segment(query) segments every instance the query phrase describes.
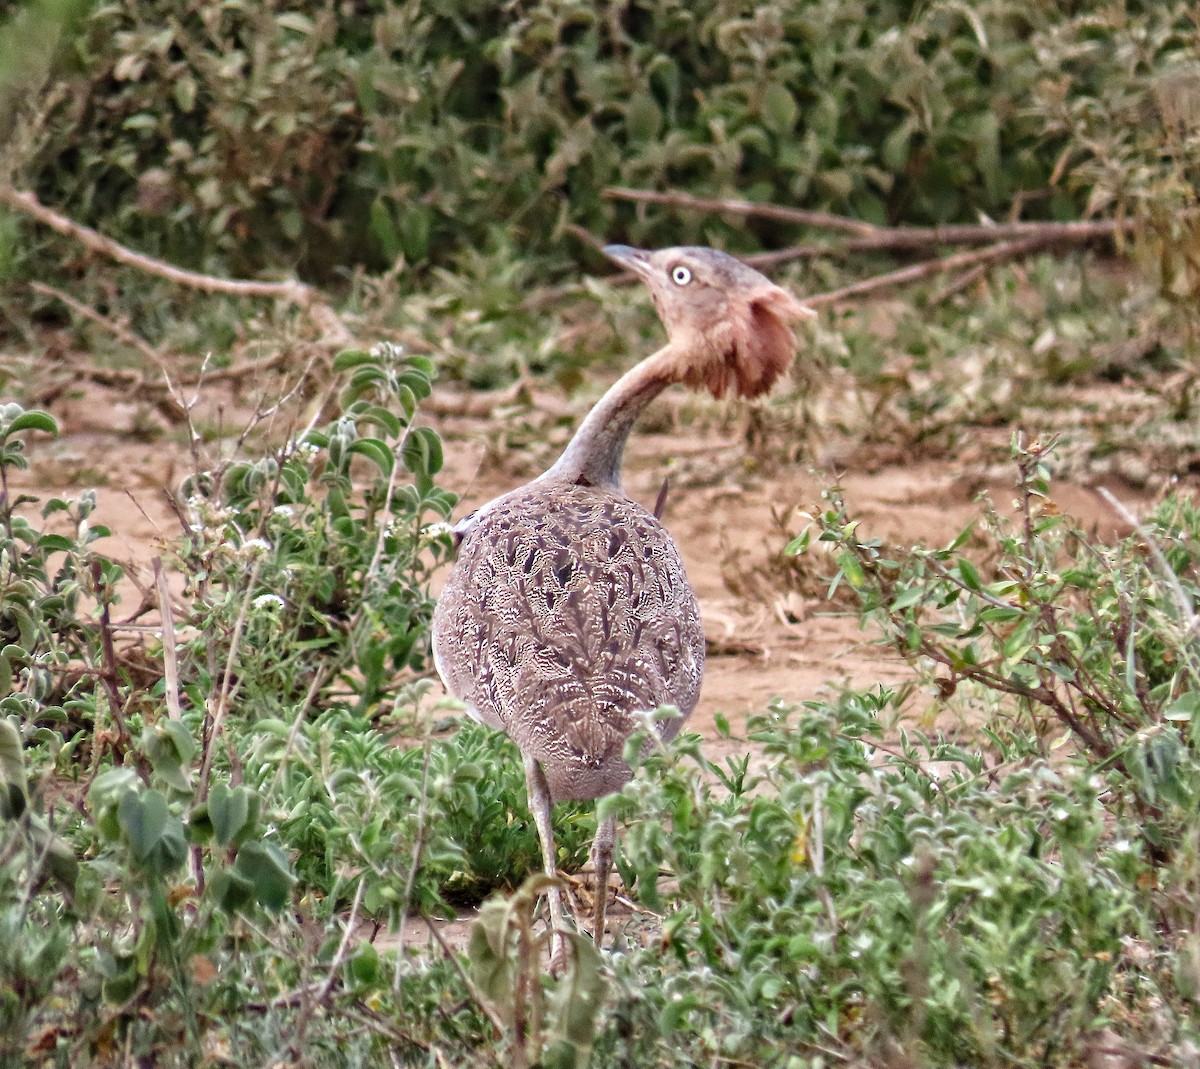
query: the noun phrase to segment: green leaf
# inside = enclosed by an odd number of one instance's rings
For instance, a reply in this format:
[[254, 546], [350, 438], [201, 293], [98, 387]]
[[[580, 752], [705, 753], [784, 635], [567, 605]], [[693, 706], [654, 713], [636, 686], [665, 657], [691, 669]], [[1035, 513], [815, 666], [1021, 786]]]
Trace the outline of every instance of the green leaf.
[[333, 359], [333, 370], [339, 373], [351, 370], [367, 364], [378, 365], [378, 357], [370, 352], [365, 350], [350, 349], [339, 352]]
[[33, 429], [42, 431], [54, 435], [58, 434], [58, 425], [55, 419], [49, 414], [40, 410], [33, 410], [24, 412], [13, 419], [7, 428], [7, 434], [11, 434], [21, 431]]
[[763, 121], [772, 132], [782, 135], [790, 133], [794, 129], [799, 113], [799, 108], [791, 92], [781, 82], [772, 82], [764, 92], [762, 104]]
[[313, 21], [306, 16], [298, 12], [284, 12], [276, 16], [276, 21], [279, 26], [307, 36], [313, 35], [316, 31]]
[[244, 786], [231, 790], [227, 784], [221, 782], [213, 785], [208, 795], [208, 814], [217, 843], [222, 846], [229, 846], [246, 827], [250, 816], [250, 793]]
[[1164, 710], [1163, 715], [1166, 720], [1180, 722], [1194, 720], [1200, 711], [1200, 691], [1189, 691], [1180, 696]]
[[913, 585], [901, 591], [893, 600], [889, 610], [895, 614], [924, 601], [927, 591], [919, 585]]
[[368, 459], [385, 475], [390, 474], [394, 461], [394, 456], [389, 446], [381, 440], [376, 438], [360, 438], [351, 445], [349, 450], [350, 454], [358, 454]]
[[440, 437], [430, 428], [420, 427], [413, 430], [406, 441], [403, 456], [405, 467], [414, 474], [431, 477], [441, 470], [444, 458]]
[[186, 75], [177, 79], [172, 86], [172, 93], [176, 104], [180, 111], [186, 114], [192, 112], [195, 106], [197, 97], [197, 84], [195, 78]]
[[370, 987], [375, 985], [379, 982], [381, 974], [379, 956], [377, 951], [372, 944], [363, 941], [349, 959], [348, 964], [349, 973], [354, 984], [359, 987]]
[[861, 588], [865, 581], [865, 574], [858, 558], [849, 552], [844, 552], [837, 557], [837, 563], [842, 574], [850, 585], [856, 589]]
[[222, 868], [213, 874], [205, 892], [226, 911], [232, 913], [243, 911], [255, 901], [255, 887], [251, 880], [237, 872], [232, 868]]
[[26, 779], [22, 743], [19, 732], [9, 719], [4, 718], [0, 720], [0, 786], [4, 790], [0, 797], [0, 818], [12, 819], [22, 816], [26, 807]]
[[784, 550], [785, 555], [790, 556], [798, 556], [804, 554], [809, 547], [811, 539], [812, 530], [811, 527], [806, 529], [801, 534], [787, 543]]
[[186, 852], [186, 844], [181, 823], [169, 810], [166, 800], [159, 791], [151, 789], [140, 794], [129, 792], [123, 796], [117, 808], [118, 823], [136, 862], [147, 871], [156, 875], [165, 875], [182, 863]]
[[978, 573], [973, 564], [965, 558], [960, 558], [957, 565], [960, 578], [965, 586], [969, 589], [975, 592], [982, 592], [983, 586]]
[[146, 729], [142, 737], [142, 747], [158, 775], [172, 788], [184, 793], [191, 789], [191, 783], [183, 767], [191, 760], [197, 746], [188, 728], [181, 721], [164, 718]]
[[595, 1035], [597, 1017], [607, 989], [601, 956], [593, 941], [579, 933], [573, 932], [566, 936], [571, 950], [570, 967], [566, 975], [561, 977], [550, 1001], [546, 1051], [541, 1062], [548, 1068], [561, 1065], [565, 1069], [582, 1069], [588, 1064], [590, 1051]]
[[257, 900], [266, 909], [276, 911], [282, 909], [288, 901], [291, 889], [296, 880], [284, 855], [277, 847], [264, 841], [248, 841], [239, 848], [234, 870], [237, 874], [250, 882], [254, 889]]
[[380, 405], [372, 405], [357, 414], [357, 422], [373, 424], [380, 427], [389, 435], [393, 437], [398, 437], [403, 428], [403, 423], [392, 411]]
[[61, 888], [69, 894], [74, 892], [79, 877], [79, 863], [74, 851], [68, 843], [39, 823], [34, 823], [30, 830], [31, 836], [42, 856], [45, 869]]
[[409, 387], [418, 401], [427, 398], [432, 392], [430, 377], [422, 371], [414, 367], [410, 367], [400, 376], [400, 385]]
[[67, 537], [57, 534], [45, 534], [40, 537], [37, 544], [39, 549], [46, 553], [59, 552], [67, 552], [73, 549], [74, 543]]
[[657, 138], [662, 128], [663, 120], [662, 112], [652, 94], [645, 91], [638, 91], [631, 95], [625, 107], [625, 125], [629, 140], [636, 143], [652, 141]]

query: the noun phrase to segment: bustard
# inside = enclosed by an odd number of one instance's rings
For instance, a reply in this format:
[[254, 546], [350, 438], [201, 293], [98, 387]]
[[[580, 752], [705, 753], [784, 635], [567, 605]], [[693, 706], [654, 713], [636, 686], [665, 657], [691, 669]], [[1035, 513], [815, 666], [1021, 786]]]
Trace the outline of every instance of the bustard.
[[[787, 368], [797, 348], [789, 323], [814, 313], [764, 276], [727, 254], [704, 247], [678, 247], [649, 252], [614, 244], [604, 252], [646, 282], [668, 335], [667, 343], [620, 378], [591, 410], [554, 466], [530, 482], [489, 502], [456, 525], [457, 558], [433, 616], [434, 664], [450, 692], [462, 700], [473, 718], [507, 733], [523, 752], [530, 807], [538, 829], [545, 872], [557, 876], [550, 808], [554, 800], [593, 799], [619, 789], [631, 775], [622, 750], [642, 714], [670, 704], [682, 715], [656, 724], [663, 739], [672, 737], [697, 703], [706, 652], [698, 606], [675, 543], [658, 519], [625, 495], [619, 478], [623, 448], [634, 423], [650, 401], [674, 382], [721, 396], [755, 397], [765, 393]], [[591, 850], [596, 883], [593, 939], [602, 942], [616, 818], [599, 822]], [[552, 932], [563, 931], [562, 897], [556, 885], [548, 894]]]

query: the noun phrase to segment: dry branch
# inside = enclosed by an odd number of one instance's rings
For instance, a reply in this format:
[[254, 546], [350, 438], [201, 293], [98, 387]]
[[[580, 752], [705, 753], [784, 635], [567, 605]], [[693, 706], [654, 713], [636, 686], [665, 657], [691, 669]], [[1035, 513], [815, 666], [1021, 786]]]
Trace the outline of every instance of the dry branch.
[[[152, 404], [169, 419], [177, 419], [185, 414], [185, 405], [175, 392], [171, 381], [159, 382], [140, 371], [94, 366], [70, 368], [70, 383], [75, 383], [82, 377], [100, 387], [113, 390]], [[222, 382], [234, 382], [243, 378], [256, 378], [285, 364], [291, 354], [285, 351], [261, 360], [244, 362], [175, 379], [175, 387], [195, 387]], [[40, 404], [50, 404], [70, 384], [57, 381], [36, 393]], [[70, 307], [84, 315], [91, 310], [73, 300], [66, 300]], [[109, 329], [116, 326], [100, 316], [96, 321]], [[151, 349], [148, 353], [161, 368], [161, 357]], [[61, 299], [66, 297], [45, 286], [46, 291]]]
[[135, 332], [103, 315], [94, 309], [57, 288], [38, 281], [32, 281], [29, 286], [34, 292], [51, 297], [63, 303], [78, 315], [99, 326], [113, 335], [122, 343], [136, 350], [149, 360], [157, 363], [161, 355]]
[[808, 305], [822, 305], [862, 296], [884, 289], [921, 280], [936, 274], [972, 268], [984, 264], [991, 264], [1004, 260], [1015, 259], [1055, 242], [1040, 238], [1027, 238], [1023, 240], [1005, 242], [980, 250], [960, 253], [938, 259], [926, 261], [894, 271], [864, 279], [825, 293], [804, 297], [803, 302]]
[[43, 205], [33, 193], [0, 184], [0, 202], [30, 217], [61, 234], [78, 242], [97, 254], [176, 284], [210, 294], [281, 299], [297, 306], [307, 314], [333, 345], [345, 346], [353, 343], [354, 338], [318, 290], [296, 280], [276, 282], [227, 279], [183, 269], [133, 250]]
[[1023, 222], [925, 227], [895, 227], [879, 226], [832, 213], [808, 211], [769, 203], [757, 203], [743, 200], [701, 198], [677, 192], [662, 192], [611, 187], [604, 191], [605, 197], [711, 213], [721, 213], [777, 220], [814, 228], [834, 230], [856, 236], [828, 247], [807, 245], [764, 255], [773, 262], [850, 251], [892, 251], [915, 250], [948, 245], [987, 244], [1024, 238], [1039, 239], [1045, 244], [1084, 243], [1100, 239], [1109, 239], [1131, 232], [1134, 220], [1095, 220], [1072, 222]]
[[829, 213], [797, 209], [768, 203], [764, 204], [730, 198], [702, 198], [680, 193], [668, 193], [619, 187], [608, 187], [603, 194], [606, 198], [665, 205], [712, 213], [721, 213], [772, 219], [796, 224], [835, 230], [860, 235], [870, 235], [879, 229], [872, 224]]

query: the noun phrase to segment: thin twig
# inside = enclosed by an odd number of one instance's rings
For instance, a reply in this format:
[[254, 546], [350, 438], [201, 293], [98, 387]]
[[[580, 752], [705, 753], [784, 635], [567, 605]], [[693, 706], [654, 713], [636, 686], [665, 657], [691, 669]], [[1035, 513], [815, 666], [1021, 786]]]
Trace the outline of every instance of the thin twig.
[[[430, 933], [443, 952], [445, 959], [449, 961], [456, 971], [470, 995], [502, 1036], [507, 1030], [504, 1020], [478, 989], [463, 967], [458, 955], [454, 953], [429, 917], [423, 914], [421, 918], [425, 922]], [[403, 948], [398, 952], [403, 953]]]
[[182, 720], [182, 715], [178, 684], [178, 666], [173, 615], [170, 594], [161, 557], [155, 556], [152, 560], [152, 564], [158, 596], [161, 625], [161, 637], [163, 653], [165, 697], [169, 719]]
[[950, 256], [924, 262], [863, 280], [820, 294], [804, 297], [804, 304], [813, 306], [833, 303], [870, 294], [880, 290], [921, 280], [933, 275], [1020, 257], [1052, 243], [1044, 238], [1030, 238], [1005, 242], [984, 249], [954, 254]]
[[130, 329], [102, 315], [94, 309], [61, 290], [40, 281], [32, 281], [29, 286], [33, 291], [60, 301], [77, 314], [107, 331], [124, 344], [136, 350], [149, 360], [156, 363], [161, 359], [160, 354], [147, 342]]
[[[1200, 632], [1200, 617], [1196, 612], [1194, 602], [1182, 585], [1176, 572], [1170, 564], [1154, 536], [1132, 511], [1105, 487], [1098, 487], [1097, 492], [1120, 517], [1132, 526], [1147, 547], [1172, 595], [1187, 635], [1194, 639]], [[1188, 656], [1194, 680], [1200, 676], [1200, 671], [1194, 662], [1194, 656]], [[1194, 649], [1187, 652], [1194, 654]]]
[[329, 670], [323, 662], [314, 673], [305, 696], [299, 704], [282, 753], [277, 761], [277, 766], [269, 794], [273, 796], [280, 786], [301, 728], [307, 719], [307, 713], [319, 689], [324, 683]]
[[713, 213], [736, 214], [835, 230], [860, 235], [871, 235], [879, 229], [872, 224], [824, 212], [803, 210], [767, 203], [758, 203], [732, 198], [701, 198], [686, 194], [633, 189], [625, 187], [609, 187], [602, 192], [605, 198], [663, 205]]
[[232, 683], [234, 666], [250, 604], [262, 561], [260, 555], [255, 560], [248, 579], [231, 639], [216, 706], [205, 741], [204, 753], [197, 792], [197, 800], [204, 801], [207, 797], [209, 780], [215, 747], [236, 688]]
[[290, 302], [303, 310], [334, 345], [349, 345], [354, 338], [318, 290], [296, 280], [273, 282], [250, 280], [226, 279], [180, 268], [131, 249], [89, 227], [85, 226], [42, 204], [33, 193], [0, 183], [0, 203], [29, 216], [53, 230], [80, 243], [90, 250], [116, 262], [132, 267], [175, 284], [207, 293], [249, 298], [273, 298]]
[[939, 306], [970, 287], [986, 275], [989, 265], [985, 263], [976, 265], [944, 285], [929, 297], [926, 302], [926, 307], [931, 308]]
[[117, 663], [111, 622], [110, 603], [102, 591], [103, 570], [100, 560], [93, 560], [91, 567], [91, 575], [96, 595], [100, 603], [99, 625], [103, 669], [100, 675], [108, 695], [113, 717], [119, 731], [119, 743], [123, 747], [129, 742], [130, 736], [122, 712], [122, 703], [118, 686]]
[[[603, 192], [607, 198], [663, 205], [690, 210], [769, 219], [852, 234], [856, 237], [837, 245], [838, 250], [910, 250], [961, 244], [986, 244], [1023, 238], [1036, 238], [1048, 244], [1063, 242], [1077, 243], [1111, 238], [1130, 232], [1136, 224], [1132, 219], [1115, 220], [1109, 219], [1066, 222], [1021, 222], [923, 227], [897, 227], [879, 226], [837, 214], [799, 209], [770, 203], [760, 203], [731, 198], [701, 198], [677, 192], [662, 192], [611, 186]], [[821, 251], [814, 246], [800, 246], [790, 251], [789, 258], [816, 255]]]
[[[423, 759], [420, 784], [420, 790], [415, 841], [412, 845], [410, 864], [406, 878], [402, 901], [402, 909], [398, 931], [398, 939], [401, 949], [404, 947], [406, 924], [418, 873], [424, 858], [428, 816], [429, 786], [429, 773], [432, 749], [432, 724], [427, 716], [426, 722]], [[393, 980], [393, 989], [399, 1002], [403, 982], [401, 964], [403, 954], [398, 952]]]
[[354, 932], [366, 887], [365, 874], [360, 878], [340, 942], [331, 961], [324, 981], [315, 998], [315, 1005], [321, 1005], [329, 995], [337, 973], [346, 954], [350, 940]]

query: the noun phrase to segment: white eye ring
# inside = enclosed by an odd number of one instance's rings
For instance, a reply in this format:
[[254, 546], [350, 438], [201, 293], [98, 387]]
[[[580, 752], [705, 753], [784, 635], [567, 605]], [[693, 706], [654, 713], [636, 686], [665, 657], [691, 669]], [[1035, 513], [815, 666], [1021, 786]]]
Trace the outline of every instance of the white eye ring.
[[692, 273], [689, 268], [683, 265], [676, 265], [671, 272], [671, 278], [675, 284], [682, 287], [688, 285], [692, 279]]

